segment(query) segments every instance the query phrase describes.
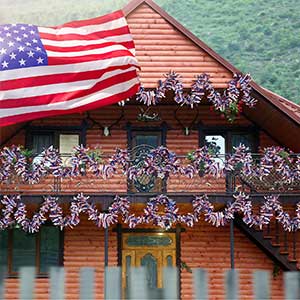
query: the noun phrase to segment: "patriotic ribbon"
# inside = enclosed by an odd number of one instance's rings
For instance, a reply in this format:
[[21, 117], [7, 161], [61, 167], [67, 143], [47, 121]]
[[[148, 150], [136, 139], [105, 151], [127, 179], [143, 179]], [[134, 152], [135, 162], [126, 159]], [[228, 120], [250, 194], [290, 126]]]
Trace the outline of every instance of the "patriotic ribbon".
[[[230, 220], [234, 219], [235, 214], [243, 215], [243, 221], [249, 226], [256, 226], [261, 229], [266, 225], [270, 224], [271, 220], [275, 218], [283, 227], [284, 231], [295, 231], [300, 229], [300, 201], [296, 207], [295, 216], [291, 217], [289, 213], [285, 211], [279, 201], [279, 195], [267, 195], [264, 202], [259, 209], [259, 213], [255, 213], [250, 196], [241, 192], [233, 196], [233, 201], [226, 206], [222, 211], [215, 211], [213, 205], [208, 199], [208, 195], [203, 195], [195, 197], [192, 202], [192, 212], [185, 214], [180, 214], [179, 209], [176, 202], [165, 195], [159, 195], [156, 197], [149, 199], [143, 213], [139, 215], [130, 214], [131, 206], [129, 198], [116, 196], [114, 201], [109, 207], [107, 212], [100, 212], [95, 205], [89, 201], [89, 197], [81, 193], [76, 196], [74, 196], [69, 208], [69, 214], [64, 215], [63, 210], [58, 203], [59, 197], [46, 196], [38, 211], [37, 210], [30, 219], [27, 215], [26, 205], [21, 200], [21, 195], [5, 195], [1, 200], [0, 231], [12, 226], [17, 226], [27, 232], [32, 233], [38, 232], [40, 228], [48, 219], [52, 221], [53, 225], [61, 228], [70, 227], [72, 228], [80, 224], [80, 214], [87, 214], [89, 220], [93, 221], [97, 227], [101, 227], [106, 228], [117, 223], [120, 219], [131, 228], [141, 224], [152, 224], [168, 230], [176, 223], [180, 223], [189, 227], [193, 227], [200, 219], [202, 214], [205, 221], [217, 227], [226, 225]], [[162, 213], [159, 209], [160, 205], [165, 209]]]
[[177, 104], [190, 106], [192, 108], [202, 102], [203, 99], [207, 97], [208, 100], [211, 104], [214, 110], [226, 116], [229, 121], [234, 121], [235, 118], [241, 110], [243, 104], [249, 107], [254, 107], [257, 101], [257, 100], [250, 96], [252, 89], [250, 85], [251, 80], [252, 80], [249, 74], [244, 75], [238, 74], [234, 74], [233, 79], [229, 81], [228, 86], [222, 94], [216, 91], [211, 83], [209, 75], [204, 73], [196, 76], [195, 80], [191, 87], [191, 91], [189, 94], [184, 92], [183, 83], [179, 74], [173, 71], [169, 73], [165, 74], [165, 80], [159, 80], [156, 90], [146, 90], [141, 86], [136, 96], [136, 100], [148, 106], [155, 105], [161, 102], [166, 96], [167, 91], [174, 91], [174, 99]]
[[137, 166], [133, 165], [127, 150], [117, 149], [115, 153], [107, 158], [102, 157], [97, 154], [91, 149], [80, 146], [76, 147], [74, 154], [70, 157], [68, 166], [64, 165], [63, 161], [57, 149], [50, 147], [33, 159], [31, 156], [28, 157], [25, 150], [19, 147], [14, 146], [10, 147], [4, 147], [0, 152], [0, 181], [4, 184], [8, 184], [14, 182], [14, 180], [19, 180], [23, 183], [36, 184], [43, 178], [50, 175], [61, 178], [71, 178], [80, 176], [91, 175], [102, 178], [104, 180], [110, 178], [116, 174], [121, 173], [129, 178], [129, 180], [135, 180], [140, 176], [144, 174], [150, 175], [161, 178], [168, 178], [172, 175], [182, 175], [188, 178], [192, 178], [196, 176], [212, 175], [214, 177], [222, 177], [238, 173], [246, 177], [250, 176], [262, 180], [272, 173], [276, 175], [276, 179], [278, 184], [290, 185], [296, 181], [300, 181], [300, 156], [294, 154], [286, 151], [280, 147], [271, 147], [265, 148], [260, 158], [260, 161], [256, 162], [246, 146], [241, 145], [233, 149], [234, 153], [226, 156], [222, 165], [210, 148], [205, 146], [190, 153], [186, 156], [187, 163], [184, 164], [176, 154], [165, 147], [161, 147], [151, 150], [147, 155], [142, 165]]

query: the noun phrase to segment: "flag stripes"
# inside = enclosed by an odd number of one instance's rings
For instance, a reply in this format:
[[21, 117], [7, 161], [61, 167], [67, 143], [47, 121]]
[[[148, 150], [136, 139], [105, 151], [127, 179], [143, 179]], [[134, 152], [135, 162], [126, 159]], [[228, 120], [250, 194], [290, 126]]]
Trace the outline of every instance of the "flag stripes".
[[[33, 25], [17, 27], [18, 31], [27, 32], [25, 45], [20, 48], [32, 58], [37, 58], [37, 64], [44, 64], [47, 59], [47, 65], [27, 66], [26, 55], [22, 53], [23, 66], [7, 69], [7, 56], [4, 64], [5, 70], [0, 68], [0, 127], [15, 123], [50, 116], [84, 111], [97, 108], [123, 100], [135, 94], [140, 86], [137, 74], [138, 63], [134, 55], [134, 44], [125, 19], [122, 12], [119, 11], [108, 15], [89, 20], [71, 22], [61, 26], [48, 28], [44, 27], [37, 27], [39, 38], [35, 37], [30, 40], [30, 33], [35, 34], [35, 31], [31, 29]], [[15, 29], [14, 24], [3, 28]], [[46, 57], [38, 55], [42, 52], [46, 53]], [[42, 46], [36, 47], [37, 43]]]

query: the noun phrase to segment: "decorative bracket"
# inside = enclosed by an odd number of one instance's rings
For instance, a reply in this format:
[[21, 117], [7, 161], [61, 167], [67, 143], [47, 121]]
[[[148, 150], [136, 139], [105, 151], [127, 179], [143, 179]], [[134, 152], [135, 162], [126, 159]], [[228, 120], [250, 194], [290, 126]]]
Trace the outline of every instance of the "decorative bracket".
[[140, 121], [145, 122], [149, 122], [160, 121], [161, 119], [161, 118], [158, 113], [154, 112], [151, 112], [151, 107], [147, 107], [146, 110], [140, 107], [140, 112], [137, 117], [137, 120]]
[[120, 123], [120, 122], [124, 117], [124, 107], [122, 107], [120, 116], [119, 117], [116, 121], [109, 125], [103, 125], [98, 121], [97, 121], [90, 116], [89, 112], [87, 112], [87, 115], [86, 120], [92, 122], [91, 128], [95, 126], [95, 125], [100, 128], [103, 132], [104, 137], [105, 136], [107, 136], [111, 135], [111, 131], [110, 131], [112, 127]]

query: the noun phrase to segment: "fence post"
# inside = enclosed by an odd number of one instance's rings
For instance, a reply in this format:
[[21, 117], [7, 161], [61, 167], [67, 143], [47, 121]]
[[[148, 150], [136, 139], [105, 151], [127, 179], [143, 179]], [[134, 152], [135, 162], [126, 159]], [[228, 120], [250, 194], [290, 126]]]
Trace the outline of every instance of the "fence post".
[[227, 300], [234, 300], [239, 298], [238, 279], [238, 271], [233, 269], [226, 271], [225, 279], [226, 297]]
[[300, 280], [299, 272], [295, 271], [296, 272], [285, 272], [284, 275], [284, 279], [285, 295], [285, 299], [290, 300], [296, 299], [294, 300], [300, 299], [300, 295], [299, 278]]
[[0, 299], [4, 299], [4, 287], [6, 275], [7, 269], [4, 267], [0, 267]]
[[208, 298], [208, 286], [207, 273], [204, 269], [196, 268], [198, 269], [193, 269], [194, 289], [195, 296], [195, 300], [201, 299], [202, 300], [207, 300]]
[[137, 267], [139, 268], [130, 268], [129, 273], [129, 288], [128, 295], [129, 295], [128, 299], [137, 299], [135, 300], [144, 299], [149, 299], [149, 291], [147, 283], [146, 270], [146, 269], [142, 267]]
[[62, 267], [51, 267], [50, 270], [50, 299], [53, 300], [63, 300], [64, 298], [64, 291], [65, 277], [64, 268]]
[[88, 267], [84, 267], [80, 269], [80, 300], [93, 300], [94, 298], [94, 277], [95, 273], [94, 272], [94, 268]]
[[178, 269], [175, 267], [165, 267], [163, 271], [163, 299], [179, 299], [178, 280]]
[[254, 271], [253, 275], [254, 291], [254, 299], [260, 300], [263, 299], [270, 299], [270, 284], [269, 273], [270, 272], [266, 271], [256, 270], [258, 271]]
[[35, 267], [22, 267], [19, 272], [20, 274], [20, 282], [19, 299], [25, 300], [29, 300], [33, 299], [33, 295], [35, 276]]
[[105, 270], [105, 300], [116, 300], [121, 299], [121, 284], [122, 286], [121, 277], [121, 268], [119, 267], [106, 267]]

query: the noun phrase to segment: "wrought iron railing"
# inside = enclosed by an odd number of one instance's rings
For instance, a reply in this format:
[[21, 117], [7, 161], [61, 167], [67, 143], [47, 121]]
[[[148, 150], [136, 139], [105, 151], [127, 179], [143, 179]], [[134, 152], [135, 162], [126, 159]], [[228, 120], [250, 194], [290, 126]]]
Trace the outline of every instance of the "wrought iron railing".
[[[140, 145], [127, 152], [127, 170], [134, 166], [136, 171], [142, 171], [136, 174], [133, 178], [129, 178], [128, 173], [124, 172], [124, 168], [113, 173], [111, 177], [119, 176], [125, 183], [122, 189], [123, 192], [136, 193], [149, 193], [168, 192], [170, 186], [170, 182], [176, 178], [180, 188], [176, 191], [176, 180], [172, 182], [172, 192], [176, 192], [180, 193], [200, 191], [204, 193], [206, 189], [213, 193], [216, 180], [219, 187], [223, 184], [224, 186], [223, 192], [234, 192], [237, 190], [242, 190], [252, 192], [268, 192], [289, 193], [300, 192], [300, 175], [294, 176], [292, 180], [287, 177], [283, 172], [276, 167], [269, 168], [267, 173], [263, 174], [252, 172], [247, 173], [243, 171], [243, 164], [236, 163], [234, 169], [220, 172], [219, 176], [203, 172], [201, 169], [194, 171], [192, 178], [183, 174], [179, 171], [175, 174], [167, 174], [164, 178], [154, 174], [143, 172], [144, 165], [149, 153], [155, 149], [148, 145]], [[17, 174], [10, 174], [9, 179], [2, 182], [1, 191], [11, 190], [22, 191], [23, 189], [28, 191], [33, 190], [37, 192], [36, 188], [39, 187], [41, 192], [45, 191], [45, 183], [47, 186], [47, 191], [56, 192], [71, 192], [66, 183], [63, 188], [62, 185], [68, 181], [76, 182], [84, 192], [88, 184], [95, 182], [97, 184], [106, 180], [103, 176], [97, 176], [86, 170], [84, 164], [80, 165], [83, 171], [79, 170], [77, 176], [55, 176], [51, 174], [34, 184], [30, 184], [26, 182]], [[220, 170], [222, 170], [228, 161], [229, 154], [218, 154], [211, 157], [214, 162], [218, 164]], [[71, 154], [60, 154], [62, 162], [62, 168], [72, 168], [72, 158]], [[251, 153], [253, 168], [259, 169], [263, 155], [255, 153]], [[176, 156], [182, 168], [186, 168], [191, 162], [191, 158], [186, 155], [178, 155]], [[99, 165], [103, 164], [103, 169], [108, 165], [112, 156], [100, 153], [99, 156]], [[290, 172], [300, 174], [300, 164], [295, 164], [291, 163], [287, 160], [286, 165]], [[38, 155], [28, 159], [32, 163], [39, 164], [41, 157]], [[300, 156], [295, 154], [289, 156], [296, 158]]]

